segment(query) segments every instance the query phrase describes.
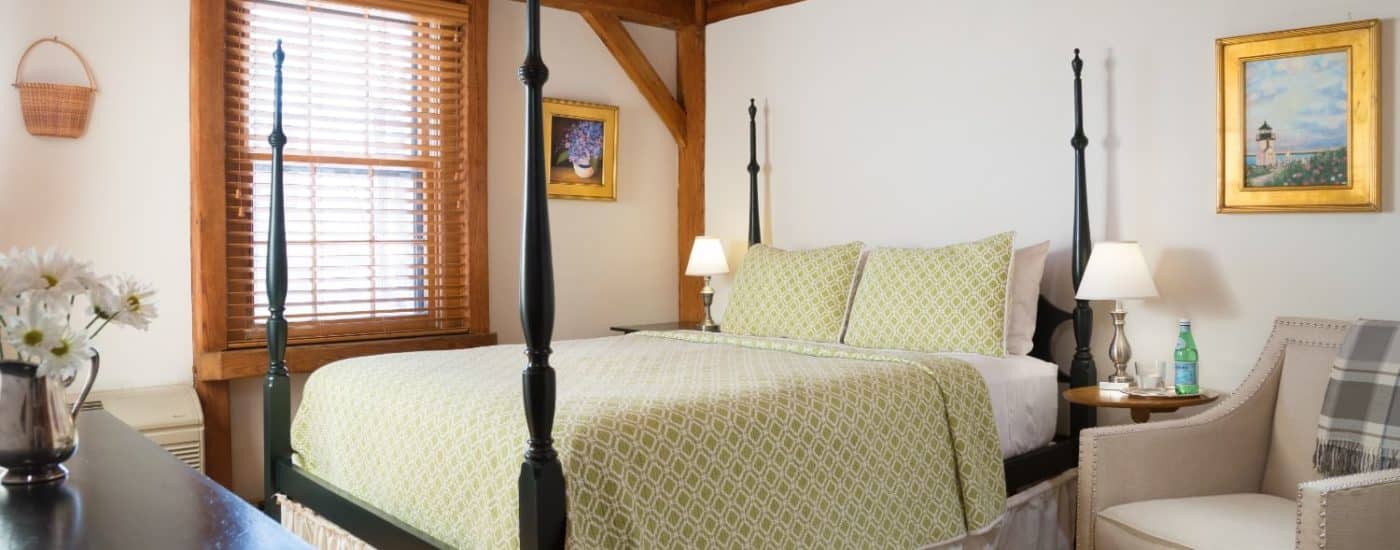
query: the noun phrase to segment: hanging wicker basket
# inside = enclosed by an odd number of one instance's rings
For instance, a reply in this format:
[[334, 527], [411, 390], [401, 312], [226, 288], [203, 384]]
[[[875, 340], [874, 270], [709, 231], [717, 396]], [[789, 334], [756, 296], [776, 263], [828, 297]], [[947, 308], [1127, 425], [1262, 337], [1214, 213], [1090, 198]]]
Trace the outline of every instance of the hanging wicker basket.
[[[94, 95], [97, 90], [92, 70], [81, 54], [69, 44], [60, 40], [56, 36], [37, 40], [24, 51], [17, 68], [14, 86], [19, 90], [22, 113], [28, 131], [31, 135], [76, 138], [81, 136], [85, 131]], [[35, 47], [45, 42], [52, 42], [67, 48], [82, 63], [89, 86], [22, 81], [22, 72], [26, 60]]]

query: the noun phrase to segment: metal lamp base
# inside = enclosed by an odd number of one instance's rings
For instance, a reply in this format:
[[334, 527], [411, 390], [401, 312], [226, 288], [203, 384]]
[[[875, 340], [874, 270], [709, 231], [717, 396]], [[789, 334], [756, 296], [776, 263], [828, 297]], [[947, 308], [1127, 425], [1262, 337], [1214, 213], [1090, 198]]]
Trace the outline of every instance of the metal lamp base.
[[703, 288], [701, 290], [701, 296], [704, 308], [705, 316], [704, 320], [700, 325], [700, 330], [704, 332], [719, 332], [720, 327], [713, 319], [711, 315], [711, 307], [715, 290], [710, 286], [711, 276], [705, 276]]
[[1127, 340], [1125, 332], [1125, 321], [1126, 313], [1123, 309], [1121, 301], [1115, 301], [1115, 307], [1111, 314], [1114, 326], [1114, 333], [1109, 348], [1109, 356], [1115, 367], [1115, 372], [1107, 378], [1109, 382], [1118, 383], [1133, 384], [1136, 380], [1127, 373], [1127, 366], [1131, 358], [1131, 347]]

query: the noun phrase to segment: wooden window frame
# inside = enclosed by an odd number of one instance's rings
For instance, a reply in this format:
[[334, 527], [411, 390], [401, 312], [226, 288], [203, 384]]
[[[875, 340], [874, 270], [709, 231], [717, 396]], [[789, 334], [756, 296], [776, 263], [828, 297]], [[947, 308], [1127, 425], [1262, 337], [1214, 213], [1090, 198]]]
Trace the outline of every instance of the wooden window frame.
[[[227, 218], [225, 198], [226, 157], [225, 116], [226, 0], [191, 0], [190, 33], [190, 135], [191, 257], [194, 379], [205, 412], [207, 469], [209, 476], [226, 485], [231, 485], [229, 380], [259, 377], [265, 369], [266, 353], [256, 348], [234, 349], [228, 341]], [[463, 43], [465, 57], [462, 119], [465, 198], [468, 326], [463, 332], [409, 337], [398, 335], [381, 338], [331, 339], [290, 345], [287, 360], [292, 372], [309, 372], [330, 362], [349, 357], [403, 351], [458, 348], [495, 344], [495, 335], [490, 332], [487, 215], [487, 79], [489, 0], [456, 0], [470, 10]], [[380, 8], [422, 11], [448, 2], [444, 0], [334, 0]]]

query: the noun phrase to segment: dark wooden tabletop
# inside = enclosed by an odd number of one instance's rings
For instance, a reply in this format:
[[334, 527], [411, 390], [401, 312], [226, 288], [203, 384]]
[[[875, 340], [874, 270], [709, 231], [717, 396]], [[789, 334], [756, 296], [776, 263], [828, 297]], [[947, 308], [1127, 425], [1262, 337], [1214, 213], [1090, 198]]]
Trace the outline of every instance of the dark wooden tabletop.
[[627, 334], [642, 331], [694, 330], [699, 330], [700, 326], [699, 322], [688, 322], [673, 321], [669, 322], [645, 324], [619, 325], [610, 327], [610, 330]]
[[249, 549], [309, 548], [306, 544], [249, 504], [189, 467], [106, 411], [81, 412], [78, 420], [79, 449], [66, 464], [70, 473], [65, 481], [33, 486], [5, 486], [0, 494], [0, 548], [194, 549], [199, 548]]

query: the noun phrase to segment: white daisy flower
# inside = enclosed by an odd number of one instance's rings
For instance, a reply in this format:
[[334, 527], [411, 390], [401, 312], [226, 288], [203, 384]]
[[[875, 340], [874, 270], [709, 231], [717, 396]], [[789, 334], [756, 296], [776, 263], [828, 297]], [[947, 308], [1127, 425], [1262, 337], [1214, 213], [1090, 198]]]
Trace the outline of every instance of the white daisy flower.
[[92, 271], [88, 265], [84, 264], [88, 269], [79, 276], [79, 281], [82, 287], [86, 290], [90, 290], [96, 286], [104, 283], [110, 276], [99, 275]]
[[[66, 382], [75, 377], [78, 371], [97, 355], [90, 342], [109, 324], [119, 324], [145, 330], [158, 313], [154, 289], [130, 277], [99, 277], [87, 264], [55, 248], [40, 252], [33, 248], [25, 250], [13, 249], [7, 254], [0, 254], [0, 359], [12, 350], [18, 359], [38, 365], [40, 376], [57, 376]], [[94, 317], [76, 330], [70, 322], [80, 294]]]
[[58, 317], [49, 315], [36, 303], [32, 303], [22, 309], [20, 314], [5, 317], [5, 333], [12, 348], [26, 361], [42, 364], [50, 359], [52, 350], [56, 346], [65, 330], [62, 322]]
[[37, 288], [37, 280], [28, 276], [15, 266], [11, 258], [0, 254], [0, 311], [12, 311], [22, 303], [20, 296], [25, 292]]
[[88, 300], [90, 304], [90, 312], [96, 317], [102, 319], [112, 319], [118, 316], [125, 308], [115, 288], [115, 281], [110, 277], [94, 279], [88, 287]]
[[143, 330], [147, 329], [151, 320], [158, 316], [158, 308], [154, 300], [155, 292], [150, 286], [140, 282], [129, 276], [124, 276], [118, 279], [101, 282], [92, 286], [88, 294], [93, 314], [103, 319]]
[[93, 279], [91, 271], [86, 263], [76, 260], [66, 253], [52, 248], [41, 254], [35, 248], [10, 258], [11, 267], [18, 272], [21, 284], [34, 286], [31, 297], [54, 309], [67, 309], [72, 298], [85, 291], [84, 283]]
[[66, 380], [71, 380], [76, 374], [78, 370], [87, 364], [94, 354], [87, 336], [79, 331], [65, 330], [57, 338], [55, 344], [49, 349], [49, 357], [41, 363], [36, 374], [42, 376], [56, 375]]

